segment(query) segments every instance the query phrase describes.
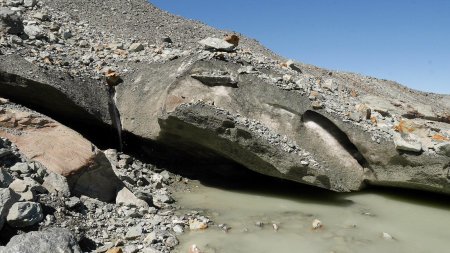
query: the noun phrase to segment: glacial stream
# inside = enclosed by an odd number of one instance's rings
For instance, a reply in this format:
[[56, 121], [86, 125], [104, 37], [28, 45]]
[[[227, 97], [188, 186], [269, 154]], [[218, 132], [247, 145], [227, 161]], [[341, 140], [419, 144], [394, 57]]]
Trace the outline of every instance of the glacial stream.
[[[175, 196], [183, 211], [196, 210], [212, 219], [216, 224], [203, 231], [191, 231], [187, 228], [185, 233], [180, 236], [180, 244], [175, 252], [188, 253], [190, 245], [196, 244], [202, 253], [250, 253], [335, 252], [353, 252], [376, 253], [382, 252], [413, 253], [449, 252], [450, 240], [450, 197], [405, 190], [381, 189], [367, 191], [362, 193], [338, 194], [307, 187], [268, 185], [261, 185], [256, 188], [238, 190], [207, 186], [195, 181], [193, 188], [188, 192], [180, 192]], [[323, 224], [322, 229], [312, 230], [313, 219], [319, 219]], [[226, 233], [216, 225], [222, 223], [232, 228]], [[392, 238], [383, 237], [383, 232], [389, 234]], [[256, 225], [257, 221], [264, 223], [262, 227]], [[275, 231], [272, 224], [277, 224], [279, 228]]]

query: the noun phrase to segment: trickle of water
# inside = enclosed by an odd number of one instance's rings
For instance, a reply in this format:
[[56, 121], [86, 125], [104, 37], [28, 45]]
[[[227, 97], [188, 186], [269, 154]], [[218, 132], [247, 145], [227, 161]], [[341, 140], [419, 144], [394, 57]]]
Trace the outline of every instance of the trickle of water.
[[[226, 233], [217, 226], [213, 226], [203, 231], [188, 231], [180, 237], [180, 245], [175, 252], [188, 252], [189, 245], [196, 244], [203, 253], [217, 252], [224, 253], [255, 252], [261, 253], [324, 252], [356, 252], [372, 253], [385, 252], [407, 253], [416, 252], [449, 252], [450, 204], [426, 202], [384, 193], [371, 192], [348, 194], [325, 194], [325, 195], [295, 192], [296, 196], [277, 195], [254, 192], [224, 190], [200, 185], [190, 193], [178, 193], [176, 197], [181, 207], [186, 210], [200, 210], [213, 219], [216, 224], [223, 223], [232, 228]], [[313, 230], [314, 219], [319, 219], [323, 226]], [[274, 230], [273, 224], [277, 224], [278, 230]]]
[[119, 141], [119, 151], [123, 151], [122, 131], [122, 126], [119, 112], [116, 105], [117, 99], [116, 93], [114, 87], [110, 86], [108, 90], [109, 96], [109, 110], [110, 116], [112, 120], [112, 123], [117, 132], [118, 137]]

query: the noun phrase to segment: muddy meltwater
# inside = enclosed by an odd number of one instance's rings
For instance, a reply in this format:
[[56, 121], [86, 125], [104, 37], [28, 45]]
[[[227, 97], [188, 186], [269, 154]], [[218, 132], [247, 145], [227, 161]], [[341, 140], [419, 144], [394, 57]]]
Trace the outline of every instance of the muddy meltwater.
[[[379, 189], [360, 193], [340, 194], [283, 182], [272, 185], [261, 185], [237, 191], [232, 187], [227, 189], [202, 185], [197, 181], [190, 191], [177, 193], [177, 200], [183, 211], [196, 210], [212, 219], [215, 224], [202, 231], [186, 231], [180, 238], [180, 244], [175, 252], [188, 253], [190, 245], [196, 244], [203, 253], [216, 252], [224, 253], [253, 252], [263, 253], [322, 252], [326, 253], [335, 252], [377, 252], [408, 252], [450, 252], [450, 197], [412, 191], [401, 191], [389, 189]], [[320, 229], [312, 229], [313, 219], [319, 219], [324, 226]], [[232, 228], [226, 233], [216, 225], [223, 223]], [[262, 227], [256, 225], [257, 221], [264, 223]], [[272, 224], [277, 224], [279, 228], [275, 231]], [[387, 234], [393, 237], [391, 240]]]

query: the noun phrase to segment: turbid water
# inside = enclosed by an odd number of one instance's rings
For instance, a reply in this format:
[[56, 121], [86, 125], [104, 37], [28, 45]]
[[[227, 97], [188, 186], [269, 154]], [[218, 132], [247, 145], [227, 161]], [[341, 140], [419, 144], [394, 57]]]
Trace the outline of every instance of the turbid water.
[[[187, 253], [190, 245], [195, 244], [205, 253], [214, 252], [228, 253], [251, 252], [271, 253], [296, 252], [363, 252], [367, 253], [392, 252], [400, 253], [405, 252], [450, 252], [450, 197], [412, 191], [391, 192], [394, 190], [379, 190], [361, 193], [343, 194], [332, 193], [312, 188], [298, 187], [292, 184], [260, 185], [256, 188], [244, 189], [222, 188], [207, 186], [197, 183], [189, 193], [177, 193], [178, 204], [185, 210], [198, 210], [211, 218], [216, 223], [204, 231], [187, 231], [180, 238], [180, 245], [176, 252]], [[319, 219], [323, 224], [322, 229], [312, 230], [313, 219]], [[226, 233], [216, 225], [223, 223], [232, 228]], [[388, 233], [393, 239], [383, 238], [382, 233]], [[275, 232], [272, 224], [277, 224], [280, 228]], [[262, 227], [256, 226], [257, 222], [265, 223]]]

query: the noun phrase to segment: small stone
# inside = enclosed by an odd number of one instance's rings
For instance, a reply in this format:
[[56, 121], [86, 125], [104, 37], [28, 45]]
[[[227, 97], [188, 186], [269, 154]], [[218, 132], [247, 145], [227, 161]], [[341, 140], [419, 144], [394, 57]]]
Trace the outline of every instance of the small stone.
[[179, 241], [175, 238], [177, 237], [171, 236], [167, 238], [165, 242], [165, 245], [172, 248], [179, 244]]
[[330, 91], [335, 91], [337, 89], [337, 85], [335, 81], [332, 79], [328, 79], [324, 81], [322, 85], [323, 88]]
[[277, 224], [273, 223], [272, 226], [275, 232], [276, 230], [276, 233], [279, 229], [279, 226]]
[[10, 226], [15, 227], [25, 227], [34, 225], [40, 222], [43, 218], [43, 214], [41, 206], [39, 203], [31, 202], [18, 202], [11, 207], [7, 216], [7, 222]]
[[122, 248], [118, 247], [113, 247], [115, 248], [112, 248], [105, 252], [108, 253], [123, 253]]
[[130, 228], [129, 228], [125, 236], [125, 239], [129, 240], [133, 240], [141, 237], [142, 236], [142, 232], [143, 230], [142, 226], [138, 225]]
[[38, 0], [24, 0], [23, 3], [24, 7], [34, 7], [36, 5], [37, 1]]
[[174, 200], [171, 196], [166, 193], [161, 193], [163, 194], [156, 194], [154, 198], [156, 202], [164, 203], [169, 204], [173, 203], [174, 201]]
[[189, 221], [189, 226], [190, 230], [201, 230], [206, 229], [208, 228], [208, 224], [205, 222], [199, 221], [196, 219], [192, 220]]
[[239, 37], [237, 35], [233, 34], [232, 35], [228, 35], [223, 39], [227, 42], [234, 45], [236, 47], [238, 46], [239, 42]]
[[131, 52], [138, 52], [144, 50], [144, 46], [140, 43], [135, 43], [131, 44], [128, 50]]
[[315, 109], [322, 109], [324, 107], [322, 103], [319, 101], [313, 101], [311, 104], [312, 108]]
[[85, 40], [80, 40], [82, 41], [78, 41], [80, 42], [78, 43], [80, 47], [85, 48], [89, 46], [89, 43]]
[[263, 227], [264, 225], [264, 223], [260, 221], [258, 221], [254, 224], [259, 227]]
[[386, 240], [393, 240], [394, 238], [389, 234], [385, 232], [382, 233], [382, 238]]
[[170, 37], [166, 36], [164, 37], [162, 37], [161, 40], [163, 43], [172, 43], [172, 41]]
[[69, 186], [66, 178], [58, 174], [51, 172], [49, 175], [44, 178], [44, 181], [42, 186], [46, 189], [51, 193], [54, 193], [59, 194], [65, 197], [69, 197], [71, 194]]
[[29, 36], [30, 39], [40, 39], [40, 38], [44, 37], [44, 32], [42, 28], [36, 25], [27, 25], [25, 26], [24, 27], [24, 33]]
[[200, 249], [197, 247], [198, 246], [194, 244], [189, 247], [189, 252], [187, 253], [201, 253]]
[[395, 147], [398, 150], [405, 151], [414, 152], [418, 153], [422, 151], [422, 145], [419, 139], [413, 134], [405, 134], [395, 133], [394, 137], [394, 141]]
[[[122, 82], [122, 80], [120, 77], [119, 73], [110, 69], [109, 69], [103, 74], [105, 74], [106, 82], [108, 86], [116, 86]], [[120, 160], [122, 161], [119, 161], [119, 168], [121, 164], [121, 162], [124, 160]]]
[[70, 197], [69, 199], [65, 201], [65, 206], [70, 209], [76, 208], [77, 206], [81, 205], [81, 200], [77, 197], [73, 196], [75, 197]]
[[314, 230], [322, 228], [323, 226], [321, 221], [317, 219], [314, 219], [312, 223], [312, 227]]
[[65, 40], [69, 39], [73, 37], [72, 32], [69, 30], [64, 30], [61, 34], [63, 39]]
[[10, 171], [15, 172], [17, 172], [21, 174], [24, 174], [32, 172], [30, 168], [27, 163], [18, 162], [10, 168]]
[[156, 241], [156, 235], [155, 231], [152, 231], [152, 232], [148, 234], [144, 240], [144, 243], [151, 244]]
[[295, 61], [289, 60], [286, 62], [286, 66], [292, 69], [293, 70], [298, 71], [296, 72], [302, 73], [301, 69], [293, 62]]
[[50, 19], [49, 15], [44, 13], [39, 12], [37, 13], [36, 13], [32, 16], [35, 18], [41, 21], [48, 21]]
[[173, 227], [173, 231], [178, 234], [182, 234], [184, 231], [183, 227], [180, 225], [176, 225]]

